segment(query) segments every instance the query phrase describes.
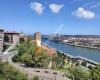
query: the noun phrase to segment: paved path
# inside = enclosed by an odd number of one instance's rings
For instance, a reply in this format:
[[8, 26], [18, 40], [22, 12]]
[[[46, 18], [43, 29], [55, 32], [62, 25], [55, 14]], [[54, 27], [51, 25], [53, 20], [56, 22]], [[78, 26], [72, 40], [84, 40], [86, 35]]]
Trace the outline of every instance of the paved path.
[[[39, 76], [41, 79], [42, 80], [67, 80], [69, 79], [65, 79], [64, 74], [64, 72], [56, 71], [58, 70], [46, 69], [34, 68], [26, 67], [22, 64], [18, 63], [13, 63], [12, 61], [12, 57], [18, 53], [18, 51], [17, 50], [10, 52], [8, 52], [8, 49], [6, 53], [5, 51], [6, 55], [5, 53], [6, 59], [9, 63], [10, 64], [18, 70], [26, 74], [28, 74], [29, 79], [33, 77], [35, 75]], [[11, 48], [10, 46], [10, 48], [9, 51]]]

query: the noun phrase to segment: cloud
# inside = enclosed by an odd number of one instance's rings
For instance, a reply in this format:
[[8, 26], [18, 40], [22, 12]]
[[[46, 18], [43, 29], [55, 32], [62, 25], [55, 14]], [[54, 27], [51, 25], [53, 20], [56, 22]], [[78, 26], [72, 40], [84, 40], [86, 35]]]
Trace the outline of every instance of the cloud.
[[82, 7], [93, 8], [100, 7], [100, 2], [89, 2], [81, 6]]
[[95, 4], [90, 6], [90, 8], [93, 8], [100, 7], [100, 2]]
[[64, 5], [60, 5], [56, 4], [52, 3], [54, 4], [50, 4], [49, 7], [53, 13], [58, 13]]
[[33, 2], [35, 3], [31, 2], [30, 5], [31, 9], [33, 9], [36, 13], [41, 14], [43, 13], [44, 8], [42, 4], [38, 2]]
[[89, 7], [93, 4], [95, 3], [93, 2], [89, 2], [84, 4], [80, 7]]
[[89, 19], [95, 18], [95, 13], [85, 9], [81, 7], [76, 10], [78, 11], [75, 11], [74, 15], [80, 18]]

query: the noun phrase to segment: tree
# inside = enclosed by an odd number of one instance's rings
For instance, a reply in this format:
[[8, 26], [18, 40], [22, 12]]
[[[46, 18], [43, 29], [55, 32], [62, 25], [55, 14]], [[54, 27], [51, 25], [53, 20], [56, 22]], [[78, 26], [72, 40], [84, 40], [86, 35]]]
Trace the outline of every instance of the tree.
[[76, 67], [70, 67], [66, 73], [66, 76], [74, 80], [89, 80], [90, 75], [88, 71], [81, 70], [78, 66]]
[[39, 47], [37, 47], [35, 43], [32, 41], [32, 37], [30, 35], [25, 42], [24, 40], [24, 42], [17, 45], [18, 53], [17, 55], [12, 58], [12, 60], [16, 62], [17, 60], [17, 62], [21, 62], [28, 66], [35, 67], [39, 67], [40, 69], [40, 67], [44, 68], [48, 68], [48, 66], [50, 62], [51, 61], [52, 61], [54, 66], [53, 65], [54, 69], [61, 68], [63, 67], [64, 61], [62, 56], [60, 55], [56, 55], [58, 56], [54, 55], [52, 56], [46, 53], [46, 52], [43, 48]]
[[20, 43], [23, 43], [25, 41], [24, 37], [21, 37], [19, 40]]
[[32, 37], [30, 36], [27, 37], [27, 42], [30, 43], [32, 41]]
[[97, 64], [96, 67], [92, 67], [92, 69], [90, 71], [90, 76], [91, 74], [90, 78], [93, 80], [100, 80], [100, 64]]
[[33, 60], [31, 55], [26, 53], [22, 55], [21, 57], [21, 61], [24, 63], [26, 64], [24, 65], [31, 66], [35, 64], [35, 62]]
[[51, 60], [49, 61], [52, 61], [52, 68], [55, 69], [62, 69], [64, 65], [64, 59], [61, 54], [57, 53], [59, 54], [51, 56]]
[[6, 34], [4, 37], [4, 42], [9, 42], [9, 38]]

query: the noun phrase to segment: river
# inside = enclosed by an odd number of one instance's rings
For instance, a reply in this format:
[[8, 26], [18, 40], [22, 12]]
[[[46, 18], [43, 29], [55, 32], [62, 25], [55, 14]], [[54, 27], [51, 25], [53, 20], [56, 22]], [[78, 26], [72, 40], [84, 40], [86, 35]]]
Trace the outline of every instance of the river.
[[43, 43], [51, 47], [63, 52], [66, 54], [67, 54], [77, 57], [75, 56], [80, 56], [94, 61], [99, 62], [100, 62], [100, 50], [98, 49], [85, 48], [81, 47], [74, 46], [66, 44], [60, 43], [55, 42], [50, 40], [46, 40], [42, 39], [42, 43]]

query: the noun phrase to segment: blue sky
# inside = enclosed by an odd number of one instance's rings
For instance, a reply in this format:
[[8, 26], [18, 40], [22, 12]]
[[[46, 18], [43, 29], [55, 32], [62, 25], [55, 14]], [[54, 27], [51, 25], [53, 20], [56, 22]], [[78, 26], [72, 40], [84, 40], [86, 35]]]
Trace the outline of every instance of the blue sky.
[[0, 0], [0, 28], [2, 28], [9, 31], [15, 31], [27, 33], [31, 34], [38, 31], [42, 33], [43, 34], [52, 34], [56, 33], [63, 34], [95, 34], [100, 35], [100, 0]]

